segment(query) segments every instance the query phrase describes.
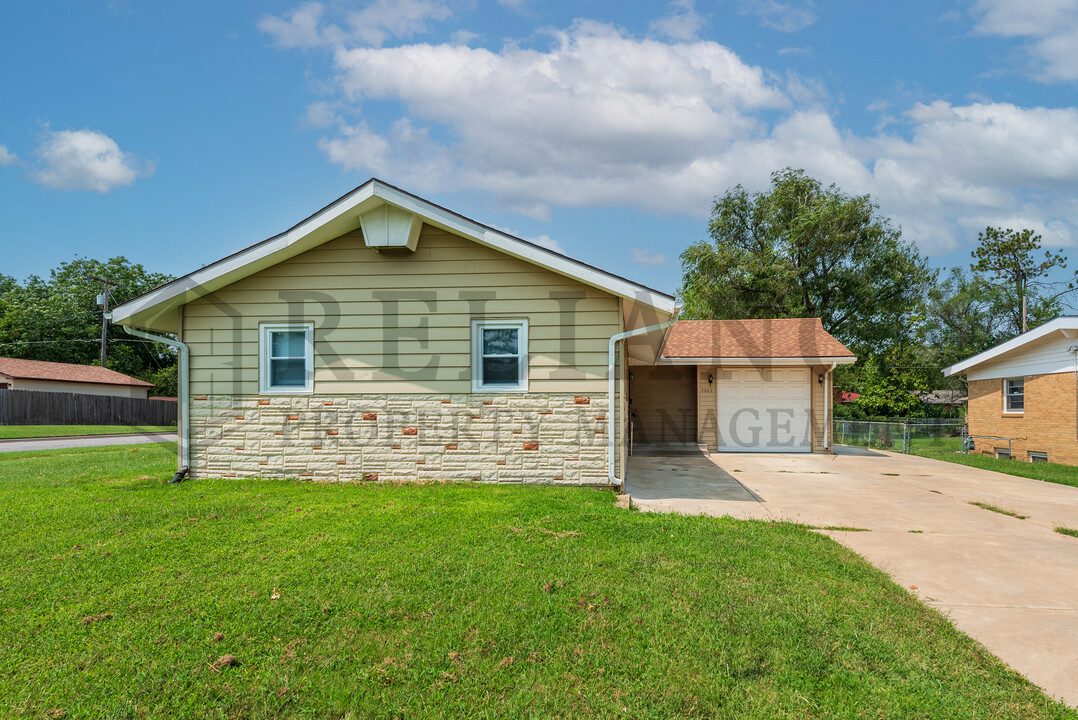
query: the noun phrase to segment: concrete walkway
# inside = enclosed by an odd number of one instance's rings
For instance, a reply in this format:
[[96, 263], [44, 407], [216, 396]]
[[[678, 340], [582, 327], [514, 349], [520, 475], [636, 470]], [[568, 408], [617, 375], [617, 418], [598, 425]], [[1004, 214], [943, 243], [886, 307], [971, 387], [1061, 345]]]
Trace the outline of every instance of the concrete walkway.
[[[1078, 539], [1053, 532], [1057, 524], [1078, 529], [1078, 489], [917, 457], [883, 452], [848, 449], [841, 455], [726, 454], [677, 458], [631, 458], [626, 490], [641, 510], [791, 521], [821, 527], [862, 527], [872, 532], [824, 531], [882, 569], [927, 604], [948, 615], [957, 626], [1053, 696], [1078, 707]], [[970, 502], [982, 502], [1030, 516], [1023, 521], [974, 506]]]
[[177, 436], [175, 432], [85, 436], [39, 438], [7, 439], [0, 440], [0, 453], [9, 452], [86, 447], [116, 445], [141, 444], [163, 442], [177, 442]]

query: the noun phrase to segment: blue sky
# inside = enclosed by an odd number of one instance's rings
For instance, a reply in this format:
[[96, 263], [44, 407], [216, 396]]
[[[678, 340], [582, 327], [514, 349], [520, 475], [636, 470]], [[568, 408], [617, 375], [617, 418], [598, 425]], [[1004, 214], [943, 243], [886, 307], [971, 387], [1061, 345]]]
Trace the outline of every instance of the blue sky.
[[670, 292], [680, 280], [679, 252], [704, 236], [712, 199], [737, 183], [763, 190], [772, 171], [793, 165], [853, 193], [872, 193], [885, 213], [939, 265], [966, 264], [978, 231], [988, 225], [1035, 228], [1050, 246], [1074, 249], [1078, 234], [1078, 0], [990, 0], [886, 3], [761, 0], [678, 0], [668, 3], [415, 0], [187, 3], [136, 0], [59, 1], [6, 6], [0, 45], [0, 272], [22, 278], [77, 255], [104, 258], [122, 254], [157, 271], [181, 274], [275, 234], [374, 175], [479, 220]]

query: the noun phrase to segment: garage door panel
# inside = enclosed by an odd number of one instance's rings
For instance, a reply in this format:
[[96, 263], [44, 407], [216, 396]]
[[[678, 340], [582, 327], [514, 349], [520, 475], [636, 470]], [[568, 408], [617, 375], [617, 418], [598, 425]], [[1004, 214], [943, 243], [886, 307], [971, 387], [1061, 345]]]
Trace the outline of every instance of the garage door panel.
[[811, 450], [811, 401], [810, 374], [804, 369], [744, 369], [723, 372], [717, 394], [719, 430], [718, 450], [728, 452], [807, 452]]

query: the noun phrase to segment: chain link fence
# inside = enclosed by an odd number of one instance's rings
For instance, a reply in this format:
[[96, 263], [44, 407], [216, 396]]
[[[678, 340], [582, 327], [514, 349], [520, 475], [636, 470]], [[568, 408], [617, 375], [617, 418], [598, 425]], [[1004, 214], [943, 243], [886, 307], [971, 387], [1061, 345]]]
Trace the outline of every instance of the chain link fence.
[[835, 444], [886, 450], [901, 453], [914, 453], [926, 449], [963, 451], [963, 441], [965, 422], [961, 420], [935, 419], [861, 420], [835, 418], [832, 436]]

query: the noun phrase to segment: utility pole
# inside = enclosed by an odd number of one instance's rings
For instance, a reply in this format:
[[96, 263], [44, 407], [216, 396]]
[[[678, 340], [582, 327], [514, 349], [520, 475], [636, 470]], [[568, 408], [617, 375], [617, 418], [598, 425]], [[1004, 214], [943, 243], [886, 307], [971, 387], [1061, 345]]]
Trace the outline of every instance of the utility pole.
[[86, 276], [86, 279], [103, 283], [104, 290], [102, 294], [98, 296], [98, 304], [102, 306], [102, 322], [100, 352], [100, 363], [101, 367], [106, 367], [107, 347], [106, 341], [109, 316], [108, 305], [109, 286], [118, 286], [119, 283], [114, 282], [105, 277], [90, 276]]

